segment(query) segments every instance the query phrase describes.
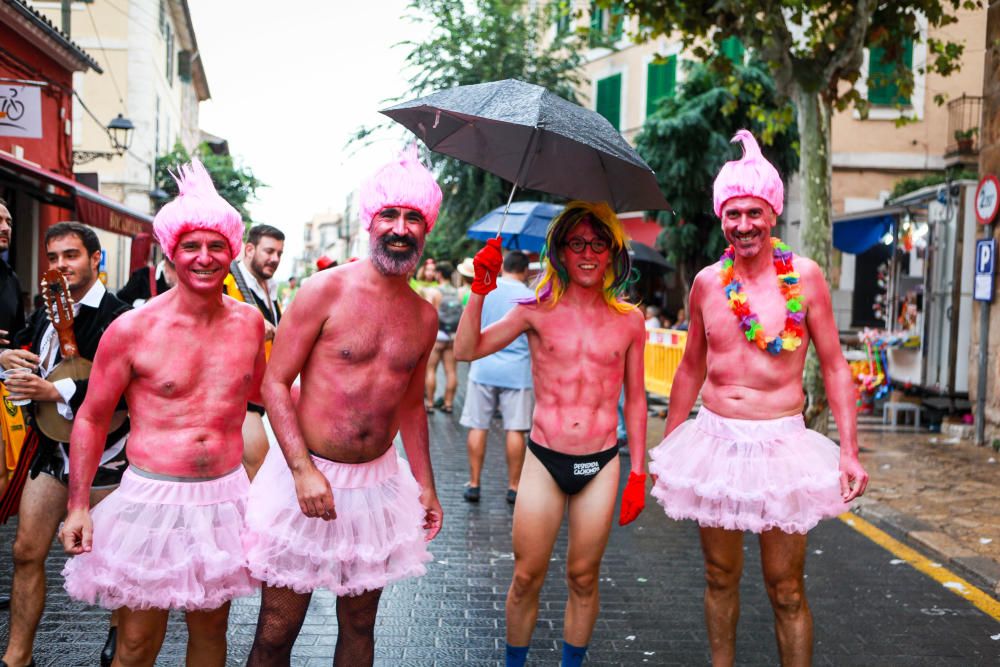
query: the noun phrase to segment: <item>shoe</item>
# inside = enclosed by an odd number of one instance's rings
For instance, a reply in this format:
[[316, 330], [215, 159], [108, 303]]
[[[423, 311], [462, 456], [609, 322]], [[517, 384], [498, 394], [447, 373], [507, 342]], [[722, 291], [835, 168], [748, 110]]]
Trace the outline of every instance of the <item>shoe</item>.
[[435, 411], [433, 405], [429, 403], [425, 403], [425, 410], [427, 414], [431, 414]]
[[0, 596], [0, 610], [4, 610], [10, 607], [10, 596]]
[[625, 456], [629, 456], [630, 452], [629, 451], [628, 443], [627, 439], [620, 438], [617, 440], [617, 444], [619, 453]]
[[445, 406], [443, 397], [440, 397], [433, 402], [433, 407], [437, 408], [441, 408]]
[[453, 406], [449, 405], [442, 405], [440, 408], [441, 411], [447, 414], [452, 414], [453, 412]]
[[465, 501], [472, 503], [479, 503], [481, 491], [479, 486], [468, 486], [463, 493], [463, 497]]
[[113, 663], [116, 650], [117, 630], [117, 626], [111, 626], [109, 630], [106, 642], [100, 654], [100, 659], [101, 667], [110, 667]]
[[515, 505], [517, 495], [517, 491], [513, 489], [508, 489], [506, 493], [506, 502], [511, 505]]

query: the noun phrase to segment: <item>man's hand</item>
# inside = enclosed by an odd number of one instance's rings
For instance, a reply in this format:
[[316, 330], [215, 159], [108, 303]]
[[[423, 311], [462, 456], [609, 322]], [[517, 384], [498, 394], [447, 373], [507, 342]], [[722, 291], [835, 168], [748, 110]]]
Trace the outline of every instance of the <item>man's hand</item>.
[[628, 480], [622, 495], [621, 507], [619, 521], [619, 525], [625, 526], [635, 520], [644, 508], [645, 504], [645, 487], [646, 473], [638, 474], [630, 472]]
[[4, 346], [9, 345], [10, 341], [8, 337], [10, 333], [6, 330], [0, 329], [0, 346]]
[[264, 341], [270, 341], [274, 339], [276, 331], [276, 327], [268, 321], [266, 319], [264, 323], [265, 327]]
[[329, 482], [324, 475], [317, 470], [310, 462], [307, 468], [297, 473], [292, 472], [301, 511], [309, 518], [319, 518], [328, 521], [336, 518], [335, 506], [332, 492]]
[[473, 292], [484, 296], [496, 288], [496, 283], [502, 264], [501, 241], [498, 237], [487, 241], [485, 246], [474, 257], [474, 270], [475, 276], [471, 288]]
[[72, 555], [78, 555], [92, 550], [92, 532], [93, 528], [89, 510], [84, 508], [70, 510], [59, 531], [59, 537], [66, 552]]
[[32, 371], [36, 370], [40, 362], [40, 358], [28, 350], [12, 349], [7, 349], [0, 353], [0, 364], [4, 369], [8, 369], [16, 367], [26, 368]]
[[865, 491], [869, 480], [869, 476], [862, 466], [860, 462], [856, 457], [846, 458], [842, 457], [840, 461], [840, 482], [843, 499], [845, 503], [849, 502], [862, 495]]
[[441, 530], [443, 518], [443, 511], [434, 489], [422, 489], [420, 496], [420, 504], [425, 510], [425, 518], [423, 527], [427, 532], [425, 539], [427, 541], [434, 539]]
[[8, 373], [5, 383], [10, 393], [10, 400], [15, 401], [28, 400], [48, 402], [57, 402], [63, 399], [54, 384], [32, 373], [26, 372], [18, 372], [16, 373]]

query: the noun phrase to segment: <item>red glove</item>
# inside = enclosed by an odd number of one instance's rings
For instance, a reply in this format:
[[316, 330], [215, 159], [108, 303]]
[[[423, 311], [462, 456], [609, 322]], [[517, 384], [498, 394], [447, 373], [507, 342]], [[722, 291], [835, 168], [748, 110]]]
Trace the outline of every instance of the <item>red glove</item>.
[[625, 526], [635, 520], [644, 508], [645, 504], [645, 487], [646, 473], [638, 474], [630, 472], [628, 480], [622, 495], [621, 508], [619, 520], [619, 525]]
[[501, 242], [500, 238], [494, 238], [487, 241], [485, 246], [474, 257], [474, 280], [471, 286], [472, 292], [484, 296], [496, 288], [496, 281], [502, 265]]

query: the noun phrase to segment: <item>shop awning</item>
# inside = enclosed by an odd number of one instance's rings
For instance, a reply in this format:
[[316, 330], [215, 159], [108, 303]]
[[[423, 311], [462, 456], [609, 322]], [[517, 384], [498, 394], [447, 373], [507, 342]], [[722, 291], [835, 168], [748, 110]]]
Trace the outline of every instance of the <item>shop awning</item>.
[[57, 173], [26, 161], [18, 159], [6, 153], [0, 152], [0, 169], [11, 171], [65, 190], [74, 206], [78, 221], [90, 226], [131, 237], [141, 232], [152, 233], [152, 217], [134, 210], [76, 181]]
[[657, 237], [663, 228], [654, 221], [645, 219], [644, 215], [640, 213], [635, 215], [625, 214], [618, 217], [630, 238], [646, 245], [655, 247]]
[[879, 209], [835, 216], [833, 220], [833, 245], [837, 249], [850, 254], [860, 254], [876, 245], [885, 234], [891, 231], [893, 225], [905, 211], [903, 207], [888, 207]]

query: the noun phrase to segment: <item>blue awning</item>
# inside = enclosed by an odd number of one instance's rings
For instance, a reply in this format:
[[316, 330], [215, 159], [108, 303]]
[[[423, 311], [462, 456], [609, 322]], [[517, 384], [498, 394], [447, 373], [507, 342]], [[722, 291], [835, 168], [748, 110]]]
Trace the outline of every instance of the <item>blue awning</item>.
[[861, 254], [877, 244], [886, 233], [891, 231], [894, 224], [905, 211], [902, 207], [890, 207], [869, 211], [847, 214], [835, 217], [833, 221], [833, 244], [835, 248], [849, 254]]

